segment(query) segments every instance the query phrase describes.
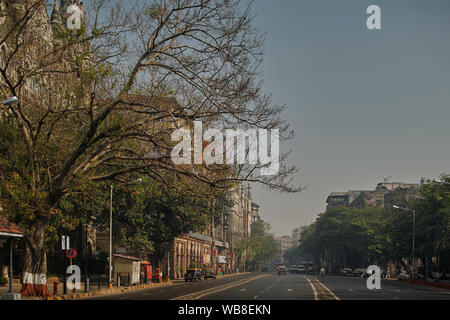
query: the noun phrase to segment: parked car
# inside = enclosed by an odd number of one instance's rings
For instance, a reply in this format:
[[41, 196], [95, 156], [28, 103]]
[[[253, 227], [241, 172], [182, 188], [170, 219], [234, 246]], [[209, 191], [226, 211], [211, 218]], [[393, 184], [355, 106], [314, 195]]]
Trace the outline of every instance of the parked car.
[[199, 269], [188, 269], [184, 277], [185, 281], [191, 281], [195, 280], [197, 281], [201, 281], [202, 277], [202, 274]]
[[340, 271], [340, 275], [347, 276], [352, 276], [352, 269], [350, 268], [341, 268]]
[[357, 268], [359, 269], [354, 269], [352, 273], [352, 275], [356, 277], [360, 277], [362, 278], [366, 276], [366, 270], [362, 268]]
[[205, 272], [204, 279], [207, 280], [208, 278], [215, 279], [216, 279], [216, 274], [214, 270], [212, 269], [207, 269]]

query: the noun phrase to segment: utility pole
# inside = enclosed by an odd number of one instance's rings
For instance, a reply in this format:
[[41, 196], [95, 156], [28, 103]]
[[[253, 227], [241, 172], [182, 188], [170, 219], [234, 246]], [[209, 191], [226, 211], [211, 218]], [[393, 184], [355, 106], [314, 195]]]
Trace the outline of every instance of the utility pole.
[[[110, 190], [110, 220], [109, 241], [109, 288], [112, 288], [112, 227], [113, 229], [112, 223], [113, 203], [113, 191], [114, 187], [111, 183]], [[140, 178], [135, 180], [128, 183], [126, 184], [129, 185], [137, 183], [141, 183], [144, 181]]]
[[217, 275], [216, 264], [216, 258], [214, 253], [216, 252], [215, 249], [215, 225], [214, 221], [215, 215], [215, 210], [214, 201], [213, 199], [212, 207], [213, 211], [212, 224], [212, 247], [213, 269], [215, 274]]
[[83, 291], [88, 292], [89, 290], [89, 285], [88, 266], [88, 226], [90, 225], [86, 224], [85, 229], [85, 246], [84, 250], [85, 254], [84, 253], [85, 265], [85, 290]]
[[415, 238], [416, 220], [415, 222], [416, 211], [411, 209], [399, 207], [399, 206], [394, 205], [393, 208], [410, 212], [413, 214], [413, 230], [412, 249], [413, 268], [412, 273], [412, 279], [414, 282], [415, 278]]
[[113, 185], [111, 185], [110, 188], [110, 219], [109, 246], [109, 288], [112, 288], [112, 222], [113, 202]]

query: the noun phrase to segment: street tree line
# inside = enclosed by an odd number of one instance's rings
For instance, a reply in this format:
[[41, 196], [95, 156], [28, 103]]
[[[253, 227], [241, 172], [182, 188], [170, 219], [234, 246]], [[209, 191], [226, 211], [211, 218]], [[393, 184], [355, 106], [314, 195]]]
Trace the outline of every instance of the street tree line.
[[[286, 155], [280, 155], [280, 171], [272, 176], [260, 176], [260, 165], [175, 165], [169, 157], [175, 143], [169, 138], [173, 129], [200, 120], [204, 127], [279, 130], [282, 141], [293, 137], [289, 127], [280, 117], [283, 106], [274, 105], [262, 89], [259, 67], [263, 57], [264, 34], [252, 25], [252, 7], [238, 0], [162, 0], [129, 2], [100, 0], [91, 1], [85, 16], [85, 24], [78, 30], [69, 30], [62, 24], [49, 24], [47, 10], [48, 0], [32, 0], [13, 4], [10, 0], [2, 8], [0, 87], [2, 98], [17, 96], [20, 103], [0, 106], [0, 176], [2, 188], [1, 206], [6, 214], [24, 230], [25, 240], [24, 295], [49, 295], [46, 284], [48, 242], [56, 236], [59, 227], [80, 222], [84, 211], [76, 210], [81, 200], [93, 202], [99, 212], [107, 201], [100, 201], [99, 189], [105, 191], [109, 184], [124, 185], [137, 176], [146, 176], [150, 185], [165, 185], [161, 197], [166, 201], [149, 203], [128, 195], [119, 200], [126, 206], [130, 200], [137, 207], [152, 207], [148, 211], [136, 210], [126, 214], [137, 232], [124, 231], [122, 240], [140, 250], [156, 250], [158, 241], [167, 241], [165, 230], [160, 230], [162, 239], [149, 241], [146, 233], [136, 226], [143, 221], [142, 212], [174, 226], [187, 214], [187, 208], [207, 208], [194, 197], [229, 189], [237, 182], [246, 181], [260, 183], [270, 188], [286, 192], [296, 192], [302, 189], [291, 184], [295, 168], [286, 166]], [[174, 229], [181, 232], [197, 222], [187, 216], [186, 224]], [[191, 191], [192, 199], [183, 198], [187, 190]], [[150, 228], [162, 228], [165, 223]], [[156, 194], [155, 190], [149, 187], [150, 193]], [[181, 197], [184, 205], [177, 202]]]
[[240, 265], [244, 263], [243, 256], [245, 253], [245, 260], [246, 270], [254, 270], [252, 271], [260, 270], [265, 266], [269, 265], [274, 258], [279, 254], [279, 245], [274, 235], [270, 232], [271, 226], [267, 223], [258, 219], [257, 221], [253, 222], [251, 226], [251, 233], [249, 237], [240, 240], [234, 245], [233, 252], [235, 252], [237, 259], [237, 263]]
[[[302, 234], [299, 248], [293, 250], [290, 254], [297, 257], [313, 258], [317, 265], [327, 264], [334, 273], [341, 267], [365, 268], [370, 265], [375, 264], [386, 267], [389, 261], [395, 262], [397, 272], [402, 269], [407, 270], [412, 264], [413, 216], [411, 212], [398, 210], [391, 208], [363, 208], [337, 207], [320, 214], [315, 223], [307, 227]], [[420, 187], [421, 198], [410, 201], [404, 200], [396, 205], [416, 211], [415, 253], [415, 257], [421, 260], [422, 264], [418, 271], [430, 277], [432, 272], [445, 274], [450, 272], [450, 175], [442, 175], [441, 182], [423, 180]]]

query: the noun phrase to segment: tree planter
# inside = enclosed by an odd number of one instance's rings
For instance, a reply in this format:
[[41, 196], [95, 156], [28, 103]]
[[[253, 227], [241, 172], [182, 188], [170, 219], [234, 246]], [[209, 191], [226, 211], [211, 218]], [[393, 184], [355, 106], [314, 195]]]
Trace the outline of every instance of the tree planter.
[[20, 293], [24, 296], [37, 296], [41, 297], [52, 296], [48, 289], [46, 275], [44, 274], [37, 274], [25, 273], [24, 275], [22, 287]]

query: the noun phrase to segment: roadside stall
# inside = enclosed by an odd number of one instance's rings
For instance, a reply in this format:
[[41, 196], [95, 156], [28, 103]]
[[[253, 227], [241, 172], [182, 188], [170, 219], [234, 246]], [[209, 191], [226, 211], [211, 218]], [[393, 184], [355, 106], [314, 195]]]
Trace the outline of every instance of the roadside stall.
[[[135, 257], [128, 256], [115, 254], [113, 256], [113, 278], [119, 286], [123, 280], [122, 277], [126, 278], [126, 284], [140, 284], [140, 279], [141, 263], [142, 259]], [[121, 279], [118, 281], [118, 277]]]

